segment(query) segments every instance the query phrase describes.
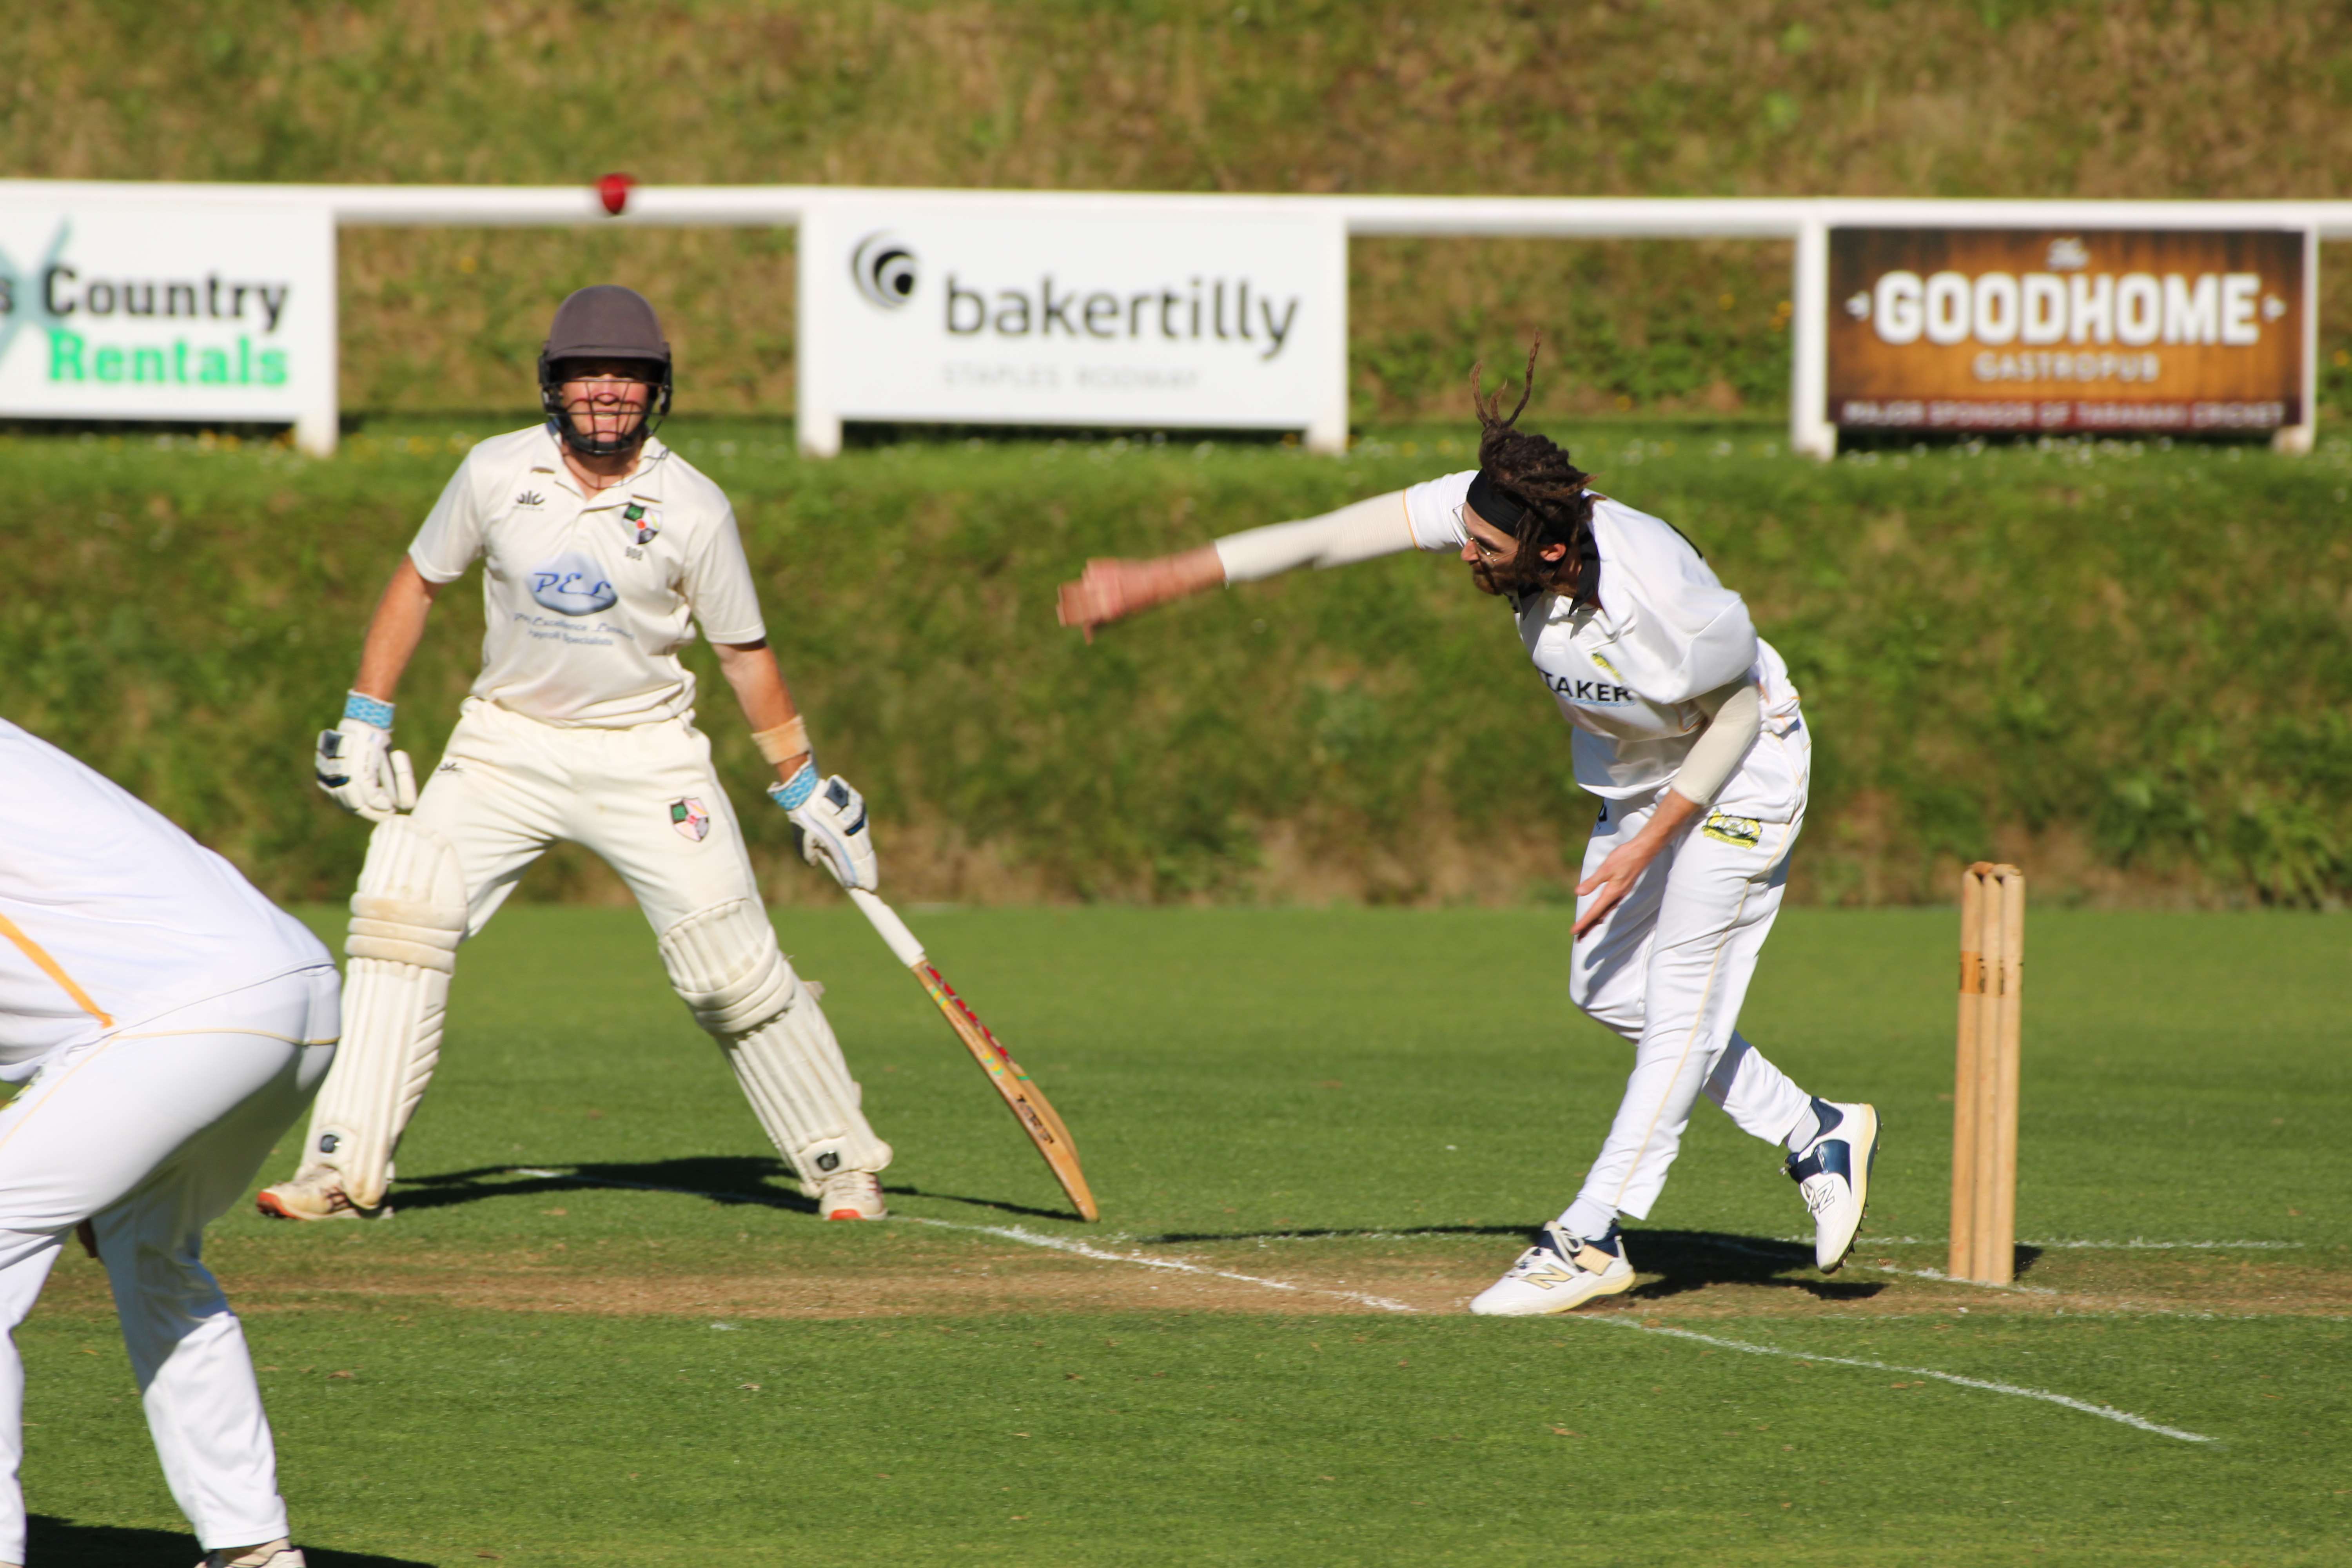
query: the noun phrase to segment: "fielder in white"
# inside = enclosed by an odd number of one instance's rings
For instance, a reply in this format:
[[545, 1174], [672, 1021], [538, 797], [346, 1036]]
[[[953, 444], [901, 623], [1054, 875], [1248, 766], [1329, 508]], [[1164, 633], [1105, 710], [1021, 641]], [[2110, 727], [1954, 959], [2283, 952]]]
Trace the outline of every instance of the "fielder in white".
[[[816, 998], [778, 949], [738, 824], [694, 716], [696, 683], [677, 655], [700, 627], [777, 777], [768, 793], [801, 829], [805, 855], [851, 888], [874, 888], [877, 869], [862, 799], [839, 777], [820, 781], [805, 731], [770, 650], [734, 515], [721, 490], [651, 434], [671, 402], [671, 356], [652, 307], [633, 290], [604, 285], [575, 292], [558, 309], [539, 364], [545, 423], [480, 443], [461, 464], [389, 583], [372, 621], [343, 721], [319, 741], [318, 782], [339, 805], [377, 822], [352, 905], [342, 1053], [318, 1098], [301, 1168], [258, 1196], [264, 1213], [303, 1220], [383, 1214], [397, 1144], [435, 1070], [457, 949], [487, 924], [530, 863], [559, 839], [586, 846], [622, 875], [654, 929], [673, 986], [721, 1047], [764, 1130], [829, 1219], [881, 1219], [887, 1212], [877, 1175], [892, 1156], [860, 1111], [860, 1095]], [[394, 695], [437, 590], [481, 561], [488, 623], [483, 666], [440, 763], [419, 795], [404, 754], [390, 749]]]
[[1095, 561], [1061, 593], [1061, 620], [1088, 629], [1173, 597], [1307, 565], [1330, 567], [1412, 549], [1457, 552], [1481, 591], [1507, 599], [1534, 668], [1570, 726], [1576, 780], [1602, 803], [1580, 879], [1569, 987], [1578, 1006], [1633, 1045], [1634, 1066], [1617, 1115], [1576, 1199], [1470, 1308], [1483, 1315], [1561, 1312], [1635, 1282], [1617, 1216], [1647, 1217], [1702, 1089], [1745, 1131], [1786, 1148], [1788, 1168], [1815, 1219], [1817, 1266], [1833, 1273], [1847, 1258], [1863, 1215], [1879, 1127], [1872, 1106], [1813, 1099], [1737, 1032], [1738, 1010], [1777, 910], [1806, 805], [1811, 740], [1784, 664], [1690, 542], [1668, 524], [1593, 491], [1562, 448], [1515, 426], [1528, 395], [1507, 416], [1475, 391], [1481, 424], [1480, 466], [1313, 518], [1230, 535], [1205, 548], [1148, 561]]
[[326, 1073], [336, 1037], [339, 982], [327, 949], [221, 859], [111, 782], [15, 725], [0, 720], [0, 1080], [26, 1085], [0, 1115], [0, 1564], [24, 1564], [26, 1516], [19, 1478], [24, 1371], [11, 1336], [35, 1302], [68, 1235], [85, 1224], [109, 1275], [127, 1349], [166, 1479], [215, 1568], [301, 1568], [277, 1484], [274, 1448], [240, 1324], [200, 1257], [204, 1227], [236, 1202]]

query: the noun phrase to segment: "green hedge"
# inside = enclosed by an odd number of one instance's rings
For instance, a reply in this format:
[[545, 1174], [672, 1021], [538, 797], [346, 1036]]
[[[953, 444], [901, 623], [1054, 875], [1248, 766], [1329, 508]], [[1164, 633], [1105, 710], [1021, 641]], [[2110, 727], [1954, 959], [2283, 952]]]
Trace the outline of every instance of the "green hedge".
[[[1052, 587], [1090, 555], [1161, 550], [1329, 506], [1468, 462], [1465, 426], [1379, 431], [1342, 460], [1277, 447], [1066, 441], [903, 443], [805, 464], [773, 421], [679, 421], [674, 436], [736, 498], [785, 671], [809, 711], [823, 759], [868, 792], [890, 889], [909, 899], [1560, 899], [1591, 811], [1570, 781], [1566, 737], [1500, 612], [1444, 560], [1406, 557], [1211, 595], [1109, 632], [1091, 647], [1053, 626]], [[1797, 859], [1797, 896], [1846, 903], [1940, 899], [1955, 861], [1997, 851], [2034, 868], [2038, 895], [2118, 901], [2339, 901], [2352, 888], [2351, 443], [2291, 460], [2254, 448], [2075, 443], [1863, 453], [1825, 467], [1786, 456], [1764, 426], [1555, 426], [1613, 494], [1675, 520], [1747, 596], [1802, 689], [1818, 739], [1815, 807]], [[6, 715], [74, 749], [228, 853], [277, 895], [339, 898], [355, 871], [363, 835], [308, 784], [310, 736], [336, 715], [375, 593], [476, 426], [382, 420], [326, 462], [270, 447], [156, 437], [0, 437], [19, 543], [0, 631]], [[437, 749], [478, 658], [480, 603], [471, 584], [447, 593], [402, 697], [402, 739], [425, 760]], [[706, 686], [705, 715], [740, 801], [755, 808], [760, 769], [723, 688]], [[542, 895], [610, 892], [608, 877], [575, 856], [534, 880]], [[781, 814], [746, 812], [772, 867], [784, 856]], [[775, 870], [777, 897], [824, 897], [808, 872]]]

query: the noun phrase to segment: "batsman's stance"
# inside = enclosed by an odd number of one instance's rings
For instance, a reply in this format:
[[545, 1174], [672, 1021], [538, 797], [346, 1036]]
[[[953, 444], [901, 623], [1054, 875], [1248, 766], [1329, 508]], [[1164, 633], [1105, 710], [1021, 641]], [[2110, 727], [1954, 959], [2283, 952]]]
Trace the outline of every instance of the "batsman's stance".
[[1811, 1098], [1736, 1031], [1738, 1010], [1778, 907], [1808, 795], [1810, 741], [1785, 666], [1689, 542], [1667, 523], [1599, 494], [1550, 439], [1515, 428], [1533, 382], [1532, 351], [1526, 389], [1508, 417], [1472, 384], [1481, 426], [1480, 466], [1310, 519], [1229, 535], [1208, 547], [1150, 561], [1095, 561], [1060, 594], [1062, 622], [1089, 629], [1166, 600], [1309, 564], [1326, 568], [1412, 549], [1456, 552], [1481, 591], [1507, 599], [1537, 672], [1570, 725], [1575, 777], [1602, 803], [1580, 879], [1569, 988], [1578, 1006], [1634, 1045], [1634, 1067], [1612, 1126], [1575, 1200], [1470, 1308], [1480, 1314], [1549, 1315], [1629, 1289], [1635, 1279], [1616, 1216], [1650, 1214], [1702, 1089], [1746, 1131], [1787, 1148], [1786, 1166], [1815, 1218], [1817, 1266], [1831, 1273], [1845, 1261], [1863, 1215], [1879, 1127], [1872, 1106]]
[[[806, 734], [769, 647], [733, 512], [716, 485], [652, 436], [672, 397], [672, 357], [651, 305], [633, 290], [607, 284], [574, 292], [557, 310], [539, 365], [545, 423], [483, 442], [467, 454], [393, 576], [374, 613], [341, 722], [319, 739], [317, 781], [339, 805], [377, 822], [352, 902], [342, 1052], [320, 1092], [298, 1174], [258, 1194], [265, 1214], [307, 1220], [383, 1213], [396, 1145], [435, 1069], [457, 948], [484, 927], [531, 862], [558, 839], [590, 847], [624, 877], [648, 919], [674, 987], [721, 1047], [764, 1130], [829, 1219], [881, 1219], [887, 1212], [877, 1175], [892, 1156], [860, 1112], [860, 1094], [816, 998], [779, 951], [739, 827], [694, 717], [695, 680], [677, 657], [699, 623], [777, 780], [768, 793], [803, 832], [805, 855], [849, 888], [874, 889], [877, 875], [863, 800], [838, 776], [820, 782]], [[436, 593], [482, 558], [488, 626], [482, 668], [440, 763], [420, 795], [391, 737], [395, 687], [419, 640]]]

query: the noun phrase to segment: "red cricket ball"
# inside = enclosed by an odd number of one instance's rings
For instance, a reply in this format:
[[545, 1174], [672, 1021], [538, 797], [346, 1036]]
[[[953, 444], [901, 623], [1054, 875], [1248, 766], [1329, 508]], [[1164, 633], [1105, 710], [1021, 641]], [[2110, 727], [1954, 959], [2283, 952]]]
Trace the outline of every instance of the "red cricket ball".
[[595, 184], [601, 202], [608, 215], [620, 216], [624, 211], [631, 191], [638, 183], [634, 176], [625, 173], [611, 173], [601, 177]]

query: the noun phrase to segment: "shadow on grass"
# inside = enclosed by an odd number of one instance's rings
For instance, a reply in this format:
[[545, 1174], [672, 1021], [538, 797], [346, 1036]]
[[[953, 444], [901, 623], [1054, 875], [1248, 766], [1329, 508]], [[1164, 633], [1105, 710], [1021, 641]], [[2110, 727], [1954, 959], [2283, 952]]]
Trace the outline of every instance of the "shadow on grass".
[[[28, 1518], [27, 1557], [46, 1568], [153, 1568], [157, 1564], [181, 1563], [203, 1556], [203, 1550], [187, 1532], [80, 1523], [36, 1513]], [[433, 1568], [420, 1560], [338, 1550], [305, 1541], [299, 1543], [312, 1568]]]
[[[1624, 1235], [1636, 1270], [1664, 1277], [1635, 1287], [1622, 1299], [1627, 1301], [1657, 1300], [1717, 1285], [1738, 1285], [1801, 1290], [1829, 1302], [1869, 1300], [1886, 1289], [1885, 1282], [1832, 1279], [1817, 1275], [1811, 1247], [1769, 1238], [1698, 1231], [1636, 1229]], [[1507, 1239], [1524, 1244], [1533, 1234], [1524, 1226], [1405, 1226], [1395, 1229], [1294, 1228], [1274, 1231], [1166, 1233], [1135, 1237], [1138, 1245], [1192, 1245], [1259, 1241], [1329, 1239], [1363, 1240], [1454, 1237]], [[2021, 1260], [2033, 1249], [2020, 1248]]]
[[[704, 1156], [635, 1163], [585, 1163], [561, 1167], [488, 1166], [397, 1180], [393, 1200], [396, 1209], [420, 1211], [509, 1196], [531, 1197], [593, 1189], [629, 1190], [696, 1197], [724, 1205], [750, 1205], [814, 1215], [816, 1204], [799, 1194], [796, 1180], [778, 1159], [746, 1156]], [[885, 1194], [964, 1204], [1013, 1215], [1059, 1220], [1076, 1218], [1070, 1212], [885, 1183]]]

